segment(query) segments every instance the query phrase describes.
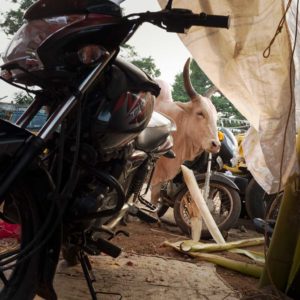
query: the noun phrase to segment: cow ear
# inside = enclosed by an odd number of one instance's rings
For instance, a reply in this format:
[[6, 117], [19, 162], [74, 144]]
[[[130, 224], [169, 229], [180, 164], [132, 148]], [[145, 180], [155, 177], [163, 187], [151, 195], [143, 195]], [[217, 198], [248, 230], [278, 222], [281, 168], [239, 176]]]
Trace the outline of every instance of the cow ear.
[[190, 106], [191, 102], [185, 102], [187, 103], [179, 102], [175, 102], [176, 105], [180, 108], [187, 113], [191, 113], [192, 111], [192, 107], [191, 104]]

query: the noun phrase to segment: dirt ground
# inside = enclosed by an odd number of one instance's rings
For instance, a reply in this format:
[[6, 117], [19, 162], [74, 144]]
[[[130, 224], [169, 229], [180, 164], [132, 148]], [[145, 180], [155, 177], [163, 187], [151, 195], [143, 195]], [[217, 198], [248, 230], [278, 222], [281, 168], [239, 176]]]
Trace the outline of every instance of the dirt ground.
[[[114, 238], [114, 243], [121, 247], [124, 251], [128, 253], [167, 257], [183, 261], [187, 261], [198, 264], [202, 263], [193, 258], [178, 252], [168, 247], [162, 245], [164, 241], [174, 242], [186, 239], [187, 237], [182, 234], [179, 228], [166, 223], [156, 224], [148, 224], [137, 220], [135, 220], [130, 222], [125, 226], [120, 227], [120, 229], [128, 231], [130, 234], [130, 238], [120, 235]], [[217, 272], [222, 278], [226, 282], [236, 291], [240, 294], [242, 299], [274, 299], [276, 298], [259, 290], [258, 287], [259, 280], [251, 277], [245, 276], [241, 274], [221, 267], [217, 267]], [[258, 236], [262, 236], [253, 230], [252, 224], [250, 220], [240, 219], [236, 227], [229, 231], [227, 239], [228, 241], [249, 238]], [[238, 255], [229, 253], [231, 254], [222, 254], [225, 256], [245, 261], [252, 262], [246, 258], [245, 259]], [[260, 251], [264, 251], [264, 246], [258, 246], [250, 248], [253, 250]]]
[[[126, 255], [122, 257], [128, 260], [123, 264], [128, 270], [123, 269], [124, 274], [119, 273], [122, 269], [117, 270], [113, 264], [120, 266], [122, 263], [122, 259], [116, 263], [104, 258], [104, 263], [117, 274], [107, 273], [106, 269], [103, 265], [98, 263], [97, 259], [91, 258], [92, 264], [96, 271], [106, 278], [107, 282], [102, 284], [108, 284], [123, 276], [125, 276], [120, 283], [120, 287], [124, 288], [124, 278], [130, 276], [128, 269], [132, 266], [127, 262], [135, 259], [139, 259], [140, 265], [144, 264], [143, 268], [148, 270], [147, 263], [151, 265], [151, 259], [149, 263], [146, 258], [153, 259], [160, 259], [161, 261], [157, 265], [165, 264], [162, 261], [171, 261], [176, 264], [177, 260], [188, 264], [187, 269], [198, 266], [198, 269], [190, 269], [190, 274], [196, 275], [198, 271], [201, 274], [206, 273], [205, 268], [212, 267], [215, 273], [215, 267], [205, 262], [202, 262], [162, 245], [164, 241], [175, 242], [187, 239], [176, 226], [163, 222], [159, 224], [147, 224], [133, 217], [126, 225], [121, 225], [117, 228], [128, 232], [130, 236], [118, 235], [111, 241], [121, 248]], [[225, 269], [221, 267], [216, 267], [217, 275], [222, 279], [219, 283], [221, 289], [229, 289], [228, 295], [219, 299], [260, 299], [265, 300], [274, 299], [278, 299], [269, 292], [258, 290], [258, 279], [242, 275], [239, 273]], [[68, 290], [70, 294], [59, 299], [90, 299], [80, 265], [66, 273], [58, 271], [55, 281], [56, 288], [61, 289]], [[241, 219], [236, 227], [229, 231], [227, 241], [249, 238], [261, 235], [254, 231], [250, 220]], [[214, 297], [210, 294], [197, 296], [187, 293], [186, 298], [194, 300], [201, 299], [214, 299], [219, 300], [218, 296]], [[171, 295], [167, 296], [168, 291], [165, 285], [158, 283], [155, 284], [155, 289], [163, 287], [160, 293], [170, 299], [182, 299]], [[143, 297], [145, 292], [144, 287], [140, 286], [139, 289], [142, 296], [134, 299], [166, 299], [162, 296], [158, 297]], [[192, 283], [187, 283], [187, 291], [199, 290], [199, 285], [196, 289], [193, 285], [197, 279], [191, 277]], [[221, 254], [244, 261], [252, 261], [232, 253]], [[128, 278], [136, 286], [142, 283], [142, 278]], [[264, 246], [260, 246], [251, 248], [257, 251], [264, 251]], [[164, 281], [164, 276], [169, 276], [162, 271], [159, 280]], [[84, 294], [78, 298], [78, 294], [82, 292], [80, 289], [84, 285]], [[158, 280], [154, 275], [151, 280]], [[104, 299], [120, 299], [110, 297]], [[76, 297], [71, 296], [76, 292]], [[201, 281], [199, 283], [201, 291]], [[123, 299], [133, 299], [128, 297]], [[115, 276], [113, 279], [109, 276]], [[100, 287], [103, 291], [103, 285]], [[175, 275], [178, 281], [178, 276]], [[79, 292], [76, 291], [79, 287]], [[191, 275], [184, 275], [188, 277]]]

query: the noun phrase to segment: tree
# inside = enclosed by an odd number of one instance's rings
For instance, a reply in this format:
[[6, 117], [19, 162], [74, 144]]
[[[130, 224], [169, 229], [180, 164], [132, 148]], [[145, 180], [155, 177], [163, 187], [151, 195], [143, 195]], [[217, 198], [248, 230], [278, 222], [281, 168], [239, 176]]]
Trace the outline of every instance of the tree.
[[121, 57], [135, 65], [146, 73], [150, 76], [154, 78], [158, 78], [161, 74], [160, 70], [159, 70], [155, 64], [154, 60], [151, 56], [145, 57], [139, 57], [139, 56], [134, 47], [128, 44], [122, 45], [120, 57], [121, 55]]
[[[191, 75], [190, 76], [192, 84], [195, 90], [200, 94], [210, 98], [216, 107], [218, 112], [222, 112], [225, 117], [233, 116], [237, 119], [245, 119], [236, 109], [233, 105], [214, 85], [207, 76], [201, 69], [193, 59], [190, 67], [191, 71]], [[173, 98], [179, 101], [184, 102], [189, 101], [185, 90], [184, 89], [183, 80], [183, 76], [181, 72], [175, 76], [175, 81], [173, 85], [173, 90], [172, 94]]]
[[27, 105], [31, 104], [34, 99], [30, 94], [26, 94], [23, 92], [18, 92], [20, 93], [15, 93], [14, 96], [14, 100], [16, 104], [23, 105]]
[[11, 0], [12, 3], [20, 3], [20, 5], [18, 9], [12, 9], [7, 12], [2, 14], [4, 18], [4, 22], [0, 24], [4, 31], [7, 35], [13, 35], [21, 26], [24, 23], [23, 16], [27, 8], [35, 2], [35, 0], [20, 0], [22, 1], [15, 0]]
[[135, 65], [139, 68], [141, 69], [150, 76], [154, 78], [156, 78], [160, 76], [161, 74], [160, 70], [156, 67], [153, 59], [150, 55], [149, 57], [142, 58], [138, 60], [132, 60], [131, 63]]

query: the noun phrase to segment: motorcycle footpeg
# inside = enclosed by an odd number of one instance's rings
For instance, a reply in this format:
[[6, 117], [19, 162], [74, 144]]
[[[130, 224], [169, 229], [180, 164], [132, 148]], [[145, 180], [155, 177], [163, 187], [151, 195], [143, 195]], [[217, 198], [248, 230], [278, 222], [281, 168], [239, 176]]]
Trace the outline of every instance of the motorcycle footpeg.
[[[119, 235], [122, 235], [128, 237], [130, 236], [129, 232], [122, 230], [114, 231], [109, 228], [105, 225], [102, 225], [101, 228], [92, 228], [93, 232], [92, 237], [93, 240], [98, 240], [96, 239], [101, 238], [109, 241], [110, 240]], [[103, 233], [107, 235], [107, 237], [103, 238]]]
[[157, 210], [157, 206], [152, 204], [152, 203], [145, 199], [143, 196], [139, 196], [138, 199], [141, 203], [147, 207], [151, 212], [156, 212]]
[[153, 216], [152, 216], [149, 214], [148, 214], [142, 210], [135, 206], [132, 206], [129, 211], [130, 215], [136, 216], [137, 217], [141, 220], [148, 223], [157, 223], [159, 220]]
[[98, 240], [88, 240], [86, 244], [83, 249], [84, 249], [85, 252], [90, 255], [99, 255], [100, 253], [104, 253], [114, 258], [118, 257], [121, 254], [122, 250], [117, 246], [104, 239], [100, 238], [96, 239]]

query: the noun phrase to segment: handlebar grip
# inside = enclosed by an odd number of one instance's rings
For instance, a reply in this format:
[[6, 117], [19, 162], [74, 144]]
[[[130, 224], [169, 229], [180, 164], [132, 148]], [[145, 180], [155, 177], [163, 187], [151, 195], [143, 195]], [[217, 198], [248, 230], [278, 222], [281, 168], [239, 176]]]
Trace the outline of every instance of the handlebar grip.
[[227, 28], [228, 29], [230, 25], [230, 16], [216, 15], [210, 15], [203, 13], [198, 14], [200, 15], [194, 15], [189, 18], [189, 22], [191, 26], [194, 25], [202, 26], [207, 27], [223, 28]]

